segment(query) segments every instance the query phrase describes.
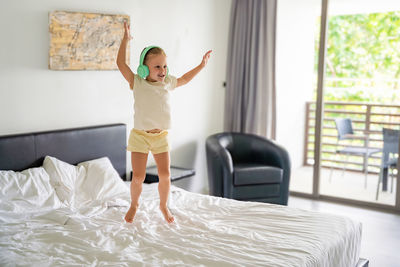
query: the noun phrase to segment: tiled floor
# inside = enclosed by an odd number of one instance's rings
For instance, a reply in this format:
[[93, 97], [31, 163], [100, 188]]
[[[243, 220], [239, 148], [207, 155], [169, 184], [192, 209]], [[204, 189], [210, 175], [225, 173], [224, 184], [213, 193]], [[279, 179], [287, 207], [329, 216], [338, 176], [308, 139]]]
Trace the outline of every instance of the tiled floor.
[[323, 201], [319, 201], [296, 197], [289, 197], [289, 206], [304, 209], [332, 213], [345, 216], [361, 222], [363, 226], [363, 230], [360, 257], [369, 259], [370, 262], [369, 267], [400, 267], [400, 255], [399, 251], [400, 245], [400, 214], [393, 214], [355, 207], [332, 203]]

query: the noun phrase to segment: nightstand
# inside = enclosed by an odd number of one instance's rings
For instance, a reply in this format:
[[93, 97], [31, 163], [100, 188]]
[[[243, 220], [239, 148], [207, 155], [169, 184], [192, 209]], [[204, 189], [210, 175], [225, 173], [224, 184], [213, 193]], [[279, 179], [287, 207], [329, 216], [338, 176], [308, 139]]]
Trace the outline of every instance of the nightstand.
[[[170, 166], [171, 178], [171, 182], [190, 177], [194, 175], [195, 175], [195, 170], [191, 169], [183, 168], [174, 166]], [[150, 166], [146, 168], [146, 177], [144, 183], [156, 183], [159, 181], [158, 178], [158, 173], [157, 166]], [[131, 173], [131, 179], [132, 177], [132, 171]]]

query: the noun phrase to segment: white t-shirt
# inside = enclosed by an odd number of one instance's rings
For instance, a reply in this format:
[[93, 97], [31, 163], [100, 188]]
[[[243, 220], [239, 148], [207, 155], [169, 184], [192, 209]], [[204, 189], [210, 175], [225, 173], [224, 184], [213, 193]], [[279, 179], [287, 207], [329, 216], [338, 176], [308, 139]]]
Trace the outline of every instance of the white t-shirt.
[[165, 78], [164, 82], [150, 82], [142, 78], [138, 75], [134, 73], [134, 84], [133, 88], [134, 98], [134, 128], [140, 130], [144, 130], [159, 129], [166, 130], [171, 128], [171, 114], [170, 107], [169, 92], [175, 89], [177, 84], [177, 78], [173, 76], [169, 75]]

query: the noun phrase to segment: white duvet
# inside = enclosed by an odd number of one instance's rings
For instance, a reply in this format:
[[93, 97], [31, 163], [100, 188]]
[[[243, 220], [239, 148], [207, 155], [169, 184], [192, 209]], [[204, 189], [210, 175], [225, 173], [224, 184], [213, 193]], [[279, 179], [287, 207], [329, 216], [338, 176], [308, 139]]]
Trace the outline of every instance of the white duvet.
[[167, 225], [158, 208], [159, 202], [157, 184], [144, 184], [139, 209], [132, 224], [125, 223], [123, 218], [128, 207], [121, 204], [129, 202], [129, 193], [118, 195], [121, 199], [113, 202], [91, 201], [73, 209], [64, 205], [54, 208], [31, 212], [14, 212], [8, 208], [0, 211], [0, 266], [6, 266], [147, 266], [262, 266], [325, 266], [344, 267], [355, 266], [358, 259], [361, 237], [361, 224], [343, 217], [268, 204], [251, 202], [243, 202], [191, 193], [172, 186], [169, 205], [175, 219], [175, 223]]

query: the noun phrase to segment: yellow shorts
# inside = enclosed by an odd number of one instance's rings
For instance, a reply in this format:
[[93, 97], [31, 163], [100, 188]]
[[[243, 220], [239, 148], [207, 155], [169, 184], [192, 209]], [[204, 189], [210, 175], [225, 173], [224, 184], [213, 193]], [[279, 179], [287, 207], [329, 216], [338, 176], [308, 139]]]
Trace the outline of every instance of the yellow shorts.
[[127, 149], [128, 151], [135, 152], [147, 153], [150, 151], [155, 154], [166, 152], [170, 150], [169, 142], [168, 137], [168, 131], [164, 130], [159, 133], [149, 133], [142, 130], [132, 129], [129, 137]]

